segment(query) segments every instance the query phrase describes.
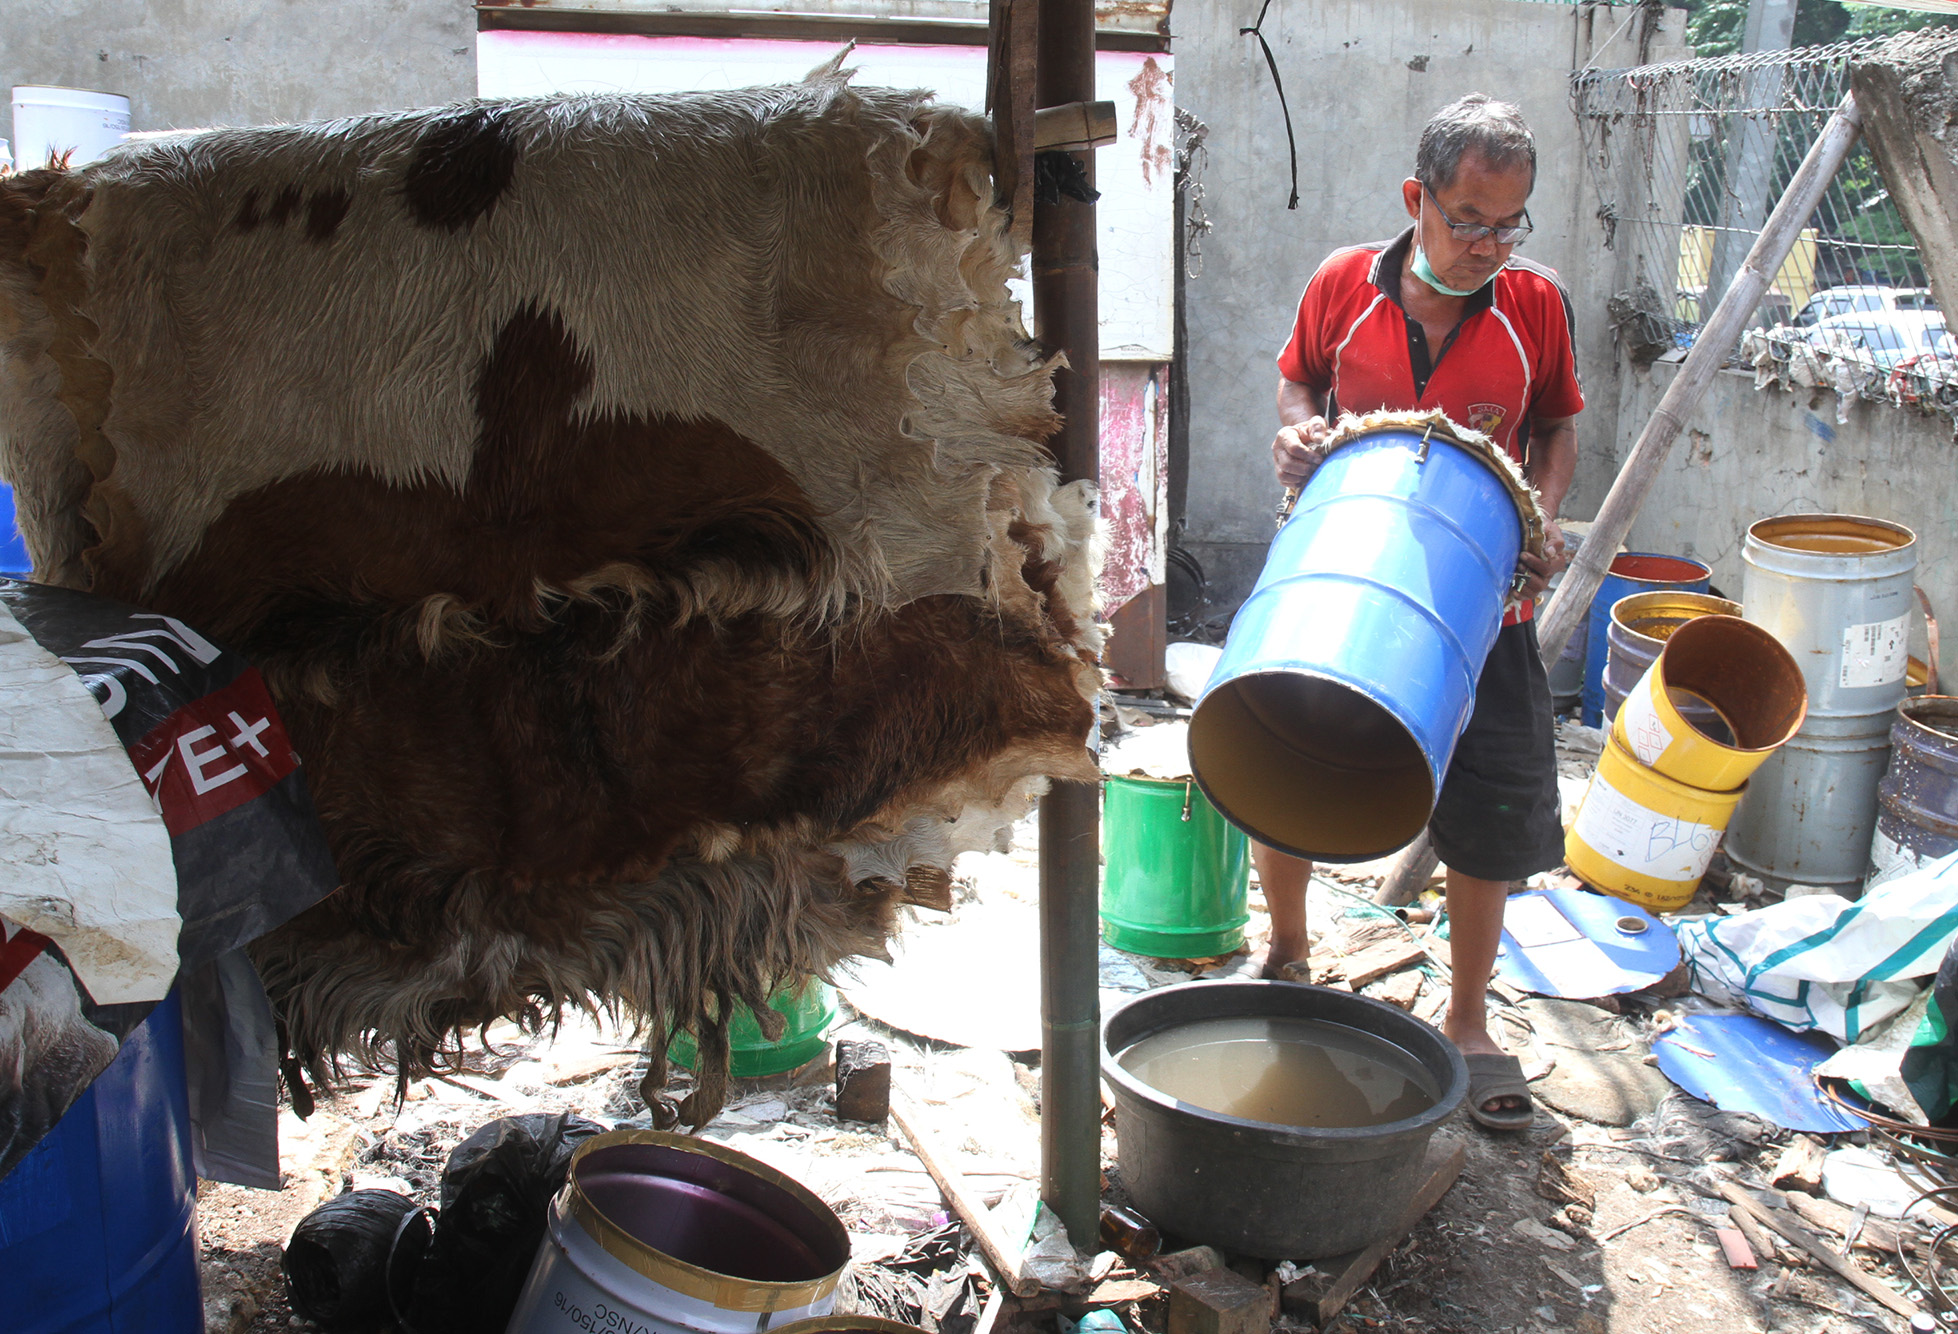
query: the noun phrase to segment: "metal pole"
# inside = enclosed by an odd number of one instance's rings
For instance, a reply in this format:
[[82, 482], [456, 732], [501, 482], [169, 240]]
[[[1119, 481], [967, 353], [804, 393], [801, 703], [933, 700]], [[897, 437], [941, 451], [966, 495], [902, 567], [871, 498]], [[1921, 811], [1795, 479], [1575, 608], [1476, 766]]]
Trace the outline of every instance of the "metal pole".
[[[1042, 1004], [1042, 1195], [1080, 1249], [1095, 1250], [1100, 1199], [1100, 1144], [1098, 959], [1099, 793], [1092, 783], [1058, 782], [1040, 804]], [[1099, 367], [1095, 205], [1063, 197], [1059, 204], [1035, 204], [1032, 240], [1032, 280], [1036, 338], [1046, 349], [1064, 352], [1068, 363], [1055, 374], [1055, 403], [1064, 425], [1051, 444], [1063, 481], [1099, 479]], [[1035, 106], [1045, 108], [1094, 100], [1094, 0], [1042, 0], [1039, 12]], [[1092, 182], [1093, 150], [1070, 153]]]
[[[1588, 537], [1538, 620], [1541, 657], [1546, 665], [1555, 663], [1590, 604], [1646, 498], [1675, 439], [1724, 362], [1857, 138], [1862, 121], [1853, 94], [1846, 95], [1799, 167], [1639, 437], [1592, 524]], [[1401, 857], [1376, 896], [1376, 902], [1396, 907], [1412, 901], [1438, 862], [1425, 832]]]

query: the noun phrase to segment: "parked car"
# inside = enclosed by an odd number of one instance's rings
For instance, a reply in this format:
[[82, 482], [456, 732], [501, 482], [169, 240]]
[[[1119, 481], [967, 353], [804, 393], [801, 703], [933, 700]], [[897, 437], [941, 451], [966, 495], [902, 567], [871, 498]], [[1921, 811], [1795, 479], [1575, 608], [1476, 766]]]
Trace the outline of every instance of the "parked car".
[[1910, 312], [1936, 312], [1938, 308], [1935, 298], [1927, 288], [1900, 288], [1880, 286], [1857, 285], [1829, 288], [1814, 292], [1793, 321], [1800, 327], [1812, 327], [1826, 319], [1855, 313]]
[[1811, 345], [1839, 355], [1849, 355], [1887, 370], [1911, 358], [1937, 357], [1950, 341], [1944, 315], [1935, 310], [1899, 310], [1826, 316], [1807, 331], [1806, 339]]

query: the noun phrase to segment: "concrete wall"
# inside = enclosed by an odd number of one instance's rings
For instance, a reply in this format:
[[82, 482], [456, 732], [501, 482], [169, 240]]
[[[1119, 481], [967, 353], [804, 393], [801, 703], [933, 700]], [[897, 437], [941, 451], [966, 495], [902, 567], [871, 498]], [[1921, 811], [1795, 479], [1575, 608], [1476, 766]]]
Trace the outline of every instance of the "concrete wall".
[[1618, 258], [1606, 250], [1568, 92], [1569, 74], [1598, 51], [1600, 68], [1629, 65], [1670, 56], [1684, 34], [1680, 11], [1664, 11], [1655, 31], [1642, 32], [1637, 10], [1499, 0], [1290, 0], [1271, 9], [1264, 29], [1279, 65], [1299, 143], [1300, 205], [1288, 212], [1287, 136], [1258, 43], [1237, 31], [1256, 21], [1260, 0], [1209, 0], [1174, 10], [1177, 102], [1210, 125], [1204, 203], [1214, 230], [1204, 239], [1204, 272], [1187, 283], [1190, 472], [1185, 540], [1207, 569], [1213, 598], [1234, 605], [1262, 565], [1276, 493], [1267, 449], [1276, 427], [1274, 358], [1287, 335], [1304, 284], [1323, 257], [1338, 246], [1392, 235], [1407, 224], [1398, 186], [1411, 173], [1418, 132], [1437, 108], [1471, 90], [1518, 102], [1538, 137], [1540, 172], [1531, 212], [1537, 229], [1523, 252], [1560, 270], [1576, 304], [1580, 369], [1591, 405], [1580, 420], [1580, 445], [1587, 457], [1566, 512], [1590, 513], [1611, 476], [1602, 464], [1616, 436], [1616, 364], [1604, 303], [1616, 287]]
[[[1742, 545], [1747, 526], [1757, 519], [1795, 512], [1847, 512], [1903, 523], [1918, 534], [1917, 580], [1946, 626], [1958, 626], [1958, 479], [1951, 422], [1881, 403], [1851, 402], [1846, 421], [1839, 424], [1834, 393], [1754, 389], [1751, 373], [1719, 373], [1698, 410], [1689, 417], [1627, 541], [1630, 548], [1691, 556], [1712, 565], [1714, 584], [1737, 601], [1743, 597]], [[1618, 459], [1628, 453], [1636, 432], [1679, 370], [1674, 363], [1624, 373]], [[1958, 633], [1944, 633], [1939, 674], [1958, 685]], [[1914, 619], [1911, 653], [1924, 656], [1924, 638]]]
[[[5, 0], [0, 5], [0, 90], [27, 83], [75, 86], [130, 96], [134, 130], [295, 121], [446, 102], [474, 96], [476, 21], [466, 0], [96, 0]], [[0, 135], [11, 137], [11, 116]]]

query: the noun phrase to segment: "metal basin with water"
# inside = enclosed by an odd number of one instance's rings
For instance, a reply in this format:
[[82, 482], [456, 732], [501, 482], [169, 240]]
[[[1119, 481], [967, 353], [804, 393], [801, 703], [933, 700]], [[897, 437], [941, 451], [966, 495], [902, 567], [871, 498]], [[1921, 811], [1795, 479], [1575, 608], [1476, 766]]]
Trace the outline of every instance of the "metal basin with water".
[[[1367, 1245], [1389, 1234], [1420, 1185], [1423, 1159], [1434, 1129], [1456, 1112], [1467, 1094], [1468, 1072], [1460, 1053], [1439, 1031], [1392, 1006], [1346, 992], [1282, 982], [1220, 981], [1181, 984], [1145, 993], [1109, 1014], [1103, 1023], [1101, 1069], [1115, 1096], [1119, 1168], [1133, 1201], [1159, 1228], [1183, 1240], [1270, 1259], [1306, 1259], [1338, 1255]], [[1226, 1115], [1182, 1102], [1138, 1078], [1119, 1058], [1141, 1040], [1194, 1024], [1238, 1017], [1319, 1021], [1383, 1041], [1424, 1074], [1433, 1102], [1417, 1114], [1376, 1125], [1318, 1127], [1284, 1125]]]

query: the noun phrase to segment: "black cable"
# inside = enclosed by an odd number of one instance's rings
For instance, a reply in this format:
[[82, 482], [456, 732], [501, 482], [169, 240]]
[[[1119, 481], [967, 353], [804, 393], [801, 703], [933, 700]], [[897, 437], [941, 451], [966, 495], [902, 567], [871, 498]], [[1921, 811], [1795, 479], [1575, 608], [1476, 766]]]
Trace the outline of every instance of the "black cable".
[[1265, 60], [1274, 81], [1274, 86], [1279, 98], [1287, 136], [1290, 155], [1291, 185], [1288, 209], [1297, 210], [1299, 197], [1297, 186], [1297, 157], [1294, 131], [1275, 58], [1260, 29], [1273, 0], [1264, 0], [1257, 19], [1252, 27], [1240, 29], [1240, 35], [1252, 35], [1258, 40]]

